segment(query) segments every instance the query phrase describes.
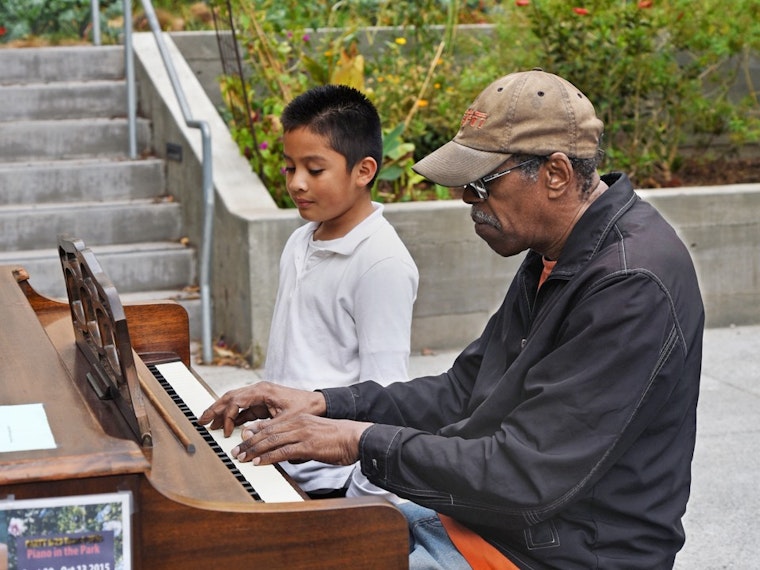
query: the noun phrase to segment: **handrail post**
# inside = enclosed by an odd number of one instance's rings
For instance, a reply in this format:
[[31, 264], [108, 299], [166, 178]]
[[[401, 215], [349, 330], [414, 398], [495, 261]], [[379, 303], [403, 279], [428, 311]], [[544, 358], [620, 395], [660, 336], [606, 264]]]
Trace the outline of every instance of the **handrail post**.
[[92, 40], [94, 45], [99, 46], [101, 45], [100, 20], [100, 13], [99, 0], [91, 0], [91, 9], [92, 31]]
[[212, 304], [210, 286], [212, 267], [213, 220], [215, 208], [214, 199], [215, 200], [212, 171], [211, 136], [208, 124], [204, 121], [199, 121], [197, 126], [201, 130], [203, 153], [203, 179], [204, 215], [203, 234], [201, 248], [200, 281], [201, 306], [202, 314], [202, 345], [203, 363], [208, 364], [213, 363], [212, 332], [211, 328], [212, 318]]
[[[185, 121], [186, 126], [199, 129], [202, 137], [203, 217], [200, 269], [200, 287], [202, 318], [202, 357], [205, 364], [213, 363], [211, 294], [210, 290], [214, 211], [214, 191], [212, 169], [211, 137], [208, 122], [193, 120], [183, 91], [164, 41], [161, 28], [154, 9], [150, 0], [141, 0], [142, 6], [151, 29]], [[130, 158], [136, 158], [136, 104], [131, 21], [132, 17], [130, 0], [124, 0], [125, 67], [127, 72], [128, 94], [128, 112], [130, 127]]]
[[124, 46], [125, 69], [127, 84], [127, 108], [128, 130], [128, 154], [130, 159], [133, 160], [137, 158], [136, 123], [136, 90], [134, 68], [134, 60], [132, 40], [132, 17], [131, 0], [123, 0], [124, 20]]

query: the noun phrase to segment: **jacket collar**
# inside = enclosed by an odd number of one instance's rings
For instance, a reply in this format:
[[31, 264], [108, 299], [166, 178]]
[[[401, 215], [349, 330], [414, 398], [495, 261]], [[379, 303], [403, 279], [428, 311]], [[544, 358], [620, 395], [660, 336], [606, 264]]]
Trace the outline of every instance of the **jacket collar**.
[[[609, 173], [601, 178], [610, 187], [588, 207], [572, 230], [552, 272], [552, 277], [571, 277], [598, 252], [616, 222], [639, 198], [635, 193], [632, 183], [626, 174], [620, 173]], [[531, 256], [538, 256], [537, 252], [531, 252]]]

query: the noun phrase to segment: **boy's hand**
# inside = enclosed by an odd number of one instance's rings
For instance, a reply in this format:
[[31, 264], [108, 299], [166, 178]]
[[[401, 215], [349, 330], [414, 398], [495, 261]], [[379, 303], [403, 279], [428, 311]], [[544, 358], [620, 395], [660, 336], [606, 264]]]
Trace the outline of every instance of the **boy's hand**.
[[210, 423], [210, 429], [224, 428], [224, 437], [229, 437], [235, 427], [256, 419], [273, 418], [282, 415], [298, 415], [302, 414], [323, 415], [326, 410], [326, 404], [322, 393], [294, 389], [267, 382], [261, 382], [256, 384], [233, 390], [227, 392], [213, 404], [197, 419], [202, 426]]

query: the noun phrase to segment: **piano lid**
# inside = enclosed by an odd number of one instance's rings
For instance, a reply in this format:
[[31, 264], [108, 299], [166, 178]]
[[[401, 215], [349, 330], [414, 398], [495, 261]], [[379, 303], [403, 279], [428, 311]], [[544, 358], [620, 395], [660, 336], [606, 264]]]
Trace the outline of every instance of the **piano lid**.
[[116, 289], [101, 267], [93, 253], [80, 239], [60, 234], [58, 238], [58, 250], [65, 281], [76, 341], [81, 350], [92, 366], [92, 371], [87, 374], [88, 382], [99, 398], [113, 401], [143, 447], [152, 446], [152, 435], [136, 370], [125, 313]]

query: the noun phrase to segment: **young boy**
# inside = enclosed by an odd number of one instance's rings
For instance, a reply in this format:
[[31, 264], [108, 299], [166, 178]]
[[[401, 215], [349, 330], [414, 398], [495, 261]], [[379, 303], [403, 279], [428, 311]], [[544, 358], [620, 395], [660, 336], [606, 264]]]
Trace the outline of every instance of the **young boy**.
[[[386, 385], [394, 381], [406, 381], [413, 305], [417, 294], [418, 272], [413, 259], [389, 222], [383, 216], [383, 205], [371, 201], [371, 191], [382, 161], [382, 138], [380, 118], [373, 104], [359, 91], [343, 85], [328, 85], [315, 88], [292, 100], [282, 114], [287, 191], [306, 222], [290, 236], [280, 259], [280, 278], [265, 363], [265, 379], [285, 385], [305, 389], [345, 386], [368, 379]], [[379, 493], [393, 500], [390, 494], [370, 484], [355, 466], [333, 466], [311, 461], [298, 464], [282, 464], [304, 491], [314, 496], [346, 493], [350, 496]]]

